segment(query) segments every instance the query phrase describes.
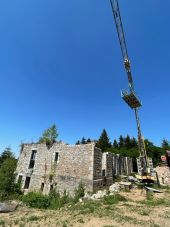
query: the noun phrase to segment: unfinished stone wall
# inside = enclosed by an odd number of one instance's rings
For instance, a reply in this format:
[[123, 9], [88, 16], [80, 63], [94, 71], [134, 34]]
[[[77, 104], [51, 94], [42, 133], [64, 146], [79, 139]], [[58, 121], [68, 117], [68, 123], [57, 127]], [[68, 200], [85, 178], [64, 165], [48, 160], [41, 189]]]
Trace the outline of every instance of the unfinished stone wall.
[[98, 148], [95, 147], [94, 150], [94, 154], [93, 159], [94, 157], [93, 176], [93, 191], [103, 187], [102, 169], [102, 151]]
[[[132, 160], [126, 157], [122, 157], [119, 155], [112, 154], [108, 152], [104, 153], [98, 148], [96, 148], [94, 143], [87, 144], [83, 145], [67, 145], [63, 143], [54, 143], [52, 147], [48, 148], [45, 144], [36, 144], [24, 144], [21, 150], [16, 171], [17, 175], [17, 180], [21, 180], [22, 188], [26, 191], [41, 191], [45, 194], [48, 194], [52, 189], [56, 188], [59, 192], [63, 192], [66, 190], [69, 194], [73, 195], [75, 191], [78, 187], [80, 183], [84, 184], [86, 191], [92, 192], [101, 188], [104, 186], [112, 184], [114, 176], [117, 176], [121, 174], [128, 174], [132, 172]], [[33, 161], [34, 165], [29, 166]], [[34, 160], [31, 160], [32, 156]], [[36, 153], [33, 155], [34, 151]], [[29, 183], [27, 182], [29, 178]]]
[[157, 166], [155, 170], [156, 170], [160, 184], [169, 185], [170, 185], [170, 168], [167, 166]]
[[57, 164], [55, 167], [55, 171], [54, 178], [53, 182], [57, 182], [57, 188], [61, 193], [65, 190], [69, 192], [70, 194], [74, 194], [75, 188], [77, 188], [81, 182], [85, 185], [86, 191], [88, 191], [92, 192], [93, 190], [93, 162], [94, 144], [78, 145], [67, 145], [59, 146], [56, 144], [51, 148], [50, 152], [55, 153], [55, 152], [59, 152], [59, 159]]
[[[38, 191], [43, 190], [43, 193], [48, 194], [51, 188], [57, 188], [58, 191], [62, 192], [65, 190], [72, 194], [74, 193], [75, 187], [76, 189], [81, 182], [86, 186], [87, 191], [93, 191], [93, 162], [94, 148], [94, 144], [78, 145], [68, 145], [56, 143], [49, 149], [47, 148], [45, 144], [27, 144], [23, 145], [19, 159], [16, 171], [17, 175], [17, 181], [19, 178], [19, 176], [22, 176], [22, 188], [24, 188], [26, 177], [30, 177], [31, 178], [28, 190], [33, 191]], [[36, 150], [35, 164], [33, 169], [29, 169], [30, 159], [33, 150]], [[56, 152], [58, 155], [58, 159], [56, 163], [55, 156]], [[43, 184], [43, 189], [41, 188]]]
[[[21, 150], [20, 156], [18, 162], [16, 171], [17, 175], [17, 178], [19, 178], [19, 176], [22, 176], [22, 188], [24, 188], [26, 177], [31, 177], [29, 189], [30, 188], [35, 191], [40, 190], [41, 186], [41, 183], [44, 181], [43, 176], [45, 173], [45, 164], [46, 166], [46, 172], [48, 172], [51, 167], [51, 154], [48, 152], [46, 151], [48, 150], [45, 144], [24, 144]], [[33, 150], [36, 150], [37, 152], [35, 156], [35, 164], [33, 169], [29, 167], [31, 155]]]

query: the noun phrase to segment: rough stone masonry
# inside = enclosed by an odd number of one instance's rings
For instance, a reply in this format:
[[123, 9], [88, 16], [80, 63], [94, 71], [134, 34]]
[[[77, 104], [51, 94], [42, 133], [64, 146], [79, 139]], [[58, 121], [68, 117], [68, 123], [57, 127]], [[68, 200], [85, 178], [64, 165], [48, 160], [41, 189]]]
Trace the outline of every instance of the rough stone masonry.
[[22, 145], [18, 162], [16, 172], [17, 176], [16, 180], [21, 183], [21, 187], [25, 192], [30, 191], [40, 191], [44, 193], [44, 194], [48, 194], [51, 190], [56, 188], [61, 193], [66, 190], [70, 195], [74, 194], [76, 188], [77, 188], [81, 182], [85, 187], [86, 192], [92, 192], [96, 190], [101, 188], [106, 185], [111, 185], [115, 176], [122, 174], [129, 174], [133, 171], [132, 164], [132, 159], [127, 157], [122, 157], [118, 155], [107, 152], [108, 153], [103, 153], [100, 148], [95, 147], [95, 143], [91, 143], [82, 145], [67, 145], [60, 142], [56, 142], [49, 149], [46, 144], [40, 143], [24, 144]]

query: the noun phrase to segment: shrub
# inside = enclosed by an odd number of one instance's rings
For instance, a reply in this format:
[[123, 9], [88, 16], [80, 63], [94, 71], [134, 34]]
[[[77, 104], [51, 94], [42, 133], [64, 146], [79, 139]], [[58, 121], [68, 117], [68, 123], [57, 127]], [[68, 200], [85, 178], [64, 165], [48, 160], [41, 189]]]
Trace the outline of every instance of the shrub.
[[83, 184], [81, 182], [78, 187], [75, 191], [74, 198], [73, 197], [73, 202], [76, 203], [80, 200], [78, 199], [81, 198], [85, 195], [85, 189]]
[[22, 197], [22, 201], [28, 206], [30, 207], [42, 209], [46, 209], [48, 208], [50, 204], [49, 197], [45, 195], [44, 195], [41, 193], [33, 192], [29, 192], [29, 193], [25, 195]]

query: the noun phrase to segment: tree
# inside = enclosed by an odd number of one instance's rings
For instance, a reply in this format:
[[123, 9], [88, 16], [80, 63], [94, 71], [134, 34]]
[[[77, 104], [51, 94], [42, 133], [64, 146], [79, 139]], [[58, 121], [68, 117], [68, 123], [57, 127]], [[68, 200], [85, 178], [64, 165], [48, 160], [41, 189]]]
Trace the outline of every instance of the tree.
[[104, 128], [99, 139], [96, 145], [96, 146], [102, 150], [103, 152], [107, 150], [107, 149], [111, 147], [111, 144], [107, 133], [105, 129]]
[[170, 148], [170, 144], [168, 140], [167, 139], [163, 139], [162, 142], [162, 148], [165, 150], [169, 150]]
[[116, 149], [118, 148], [118, 143], [116, 139], [115, 139], [113, 143], [113, 148], [117, 148]]
[[15, 192], [15, 176], [14, 172], [16, 168], [16, 163], [17, 163], [15, 159], [7, 158], [3, 163], [0, 169], [0, 198], [3, 199], [12, 194]]
[[89, 137], [86, 142], [89, 143], [91, 143], [91, 139]]
[[124, 143], [126, 144], [124, 144], [127, 149], [131, 148], [131, 140], [129, 136], [128, 134], [124, 140]]
[[15, 157], [13, 153], [12, 152], [10, 147], [9, 147], [5, 148], [5, 149], [2, 153], [0, 157], [0, 168], [1, 166], [6, 159], [11, 159], [15, 160]]
[[119, 148], [125, 147], [124, 146], [124, 139], [122, 135], [121, 134], [119, 138], [119, 142], [118, 145], [119, 143]]
[[138, 146], [138, 142], [137, 142], [136, 138], [133, 137], [131, 140], [131, 146], [132, 148], [136, 148]]
[[74, 144], [79, 145], [80, 143], [80, 141], [79, 140]]
[[56, 140], [58, 136], [58, 134], [57, 129], [55, 124], [53, 125], [44, 131], [42, 137], [40, 137], [39, 142], [40, 143], [46, 143], [47, 146], [51, 146], [55, 141], [56, 143]]
[[86, 139], [83, 137], [81, 141], [81, 144], [86, 144]]

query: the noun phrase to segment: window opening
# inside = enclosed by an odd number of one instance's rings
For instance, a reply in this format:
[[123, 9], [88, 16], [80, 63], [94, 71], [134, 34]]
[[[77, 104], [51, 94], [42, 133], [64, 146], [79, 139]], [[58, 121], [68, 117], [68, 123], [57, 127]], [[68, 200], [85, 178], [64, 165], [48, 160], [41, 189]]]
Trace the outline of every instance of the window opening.
[[41, 190], [43, 193], [44, 187], [44, 183], [42, 183], [41, 186]]
[[55, 154], [55, 162], [59, 161], [58, 160], [59, 154], [57, 151]]
[[54, 191], [53, 190], [53, 185], [50, 185], [50, 192]]
[[102, 171], [102, 176], [105, 177], [106, 176], [106, 172], [104, 168]]
[[30, 158], [29, 169], [35, 168], [34, 167], [35, 163], [35, 159], [37, 151], [36, 150], [32, 150], [31, 159]]
[[24, 189], [28, 189], [29, 187], [30, 182], [31, 178], [30, 177], [26, 177], [24, 188]]

